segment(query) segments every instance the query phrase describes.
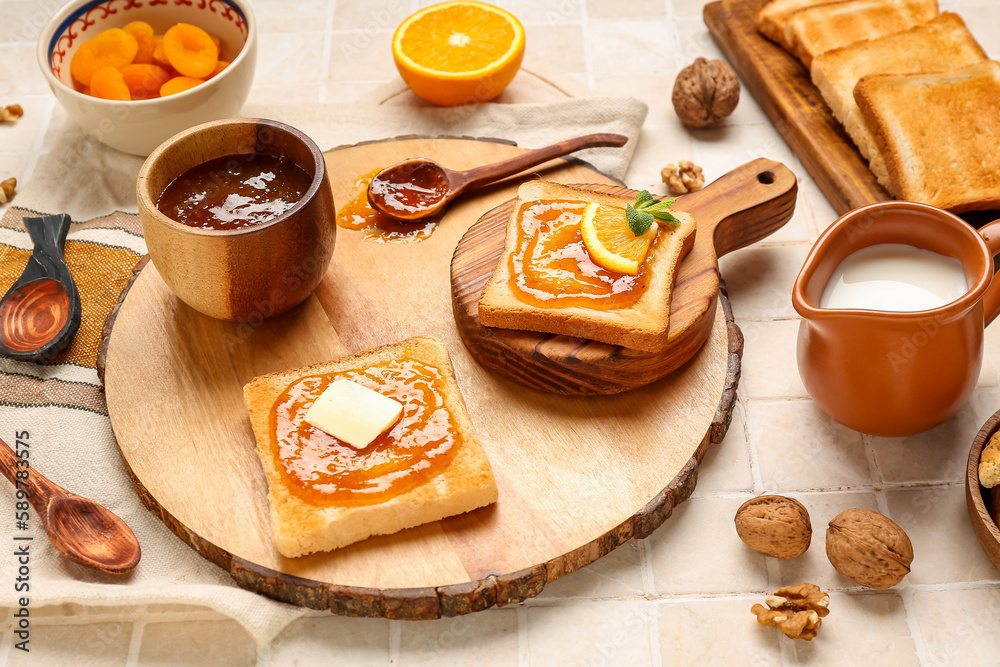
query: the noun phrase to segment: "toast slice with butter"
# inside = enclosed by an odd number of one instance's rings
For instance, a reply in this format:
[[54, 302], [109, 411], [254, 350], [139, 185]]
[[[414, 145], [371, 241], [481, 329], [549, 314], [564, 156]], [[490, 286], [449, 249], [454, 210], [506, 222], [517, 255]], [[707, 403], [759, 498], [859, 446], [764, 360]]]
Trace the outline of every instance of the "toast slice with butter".
[[1000, 75], [1000, 63], [988, 60], [949, 72], [926, 74], [879, 74], [862, 77], [854, 91], [855, 99], [885, 161], [891, 193], [898, 199], [920, 202], [955, 212], [1000, 209]]
[[[634, 197], [611, 195], [545, 181], [529, 181], [519, 186], [517, 199], [507, 225], [504, 250], [496, 269], [484, 288], [479, 305], [479, 322], [485, 326], [573, 336], [645, 351], [658, 352], [668, 344], [670, 305], [674, 283], [681, 261], [694, 245], [695, 221], [689, 214], [671, 211], [681, 222], [660, 224], [658, 238], [642, 264], [648, 265], [648, 282], [638, 298], [628, 306], [603, 308], [596, 301], [594, 306], [553, 304], [541, 306], [519, 297], [512, 287], [512, 278], [516, 287], [518, 270], [515, 254], [518, 250], [519, 233], [530, 240], [531, 230], [520, 228], [519, 215], [522, 208], [537, 202], [593, 202], [605, 206], [624, 208], [635, 201]], [[578, 239], [566, 254], [577, 254], [580, 270], [591, 272], [595, 267]], [[559, 224], [579, 226], [582, 215], [567, 215]]]
[[[257, 377], [244, 387], [244, 397], [267, 481], [272, 534], [277, 551], [289, 558], [342, 547], [374, 535], [389, 534], [491, 504], [498, 499], [498, 490], [490, 466], [459, 391], [446, 347], [433, 337], [416, 337], [394, 344], [307, 367]], [[301, 422], [302, 414], [314, 401], [325, 378], [357, 377], [359, 373], [366, 374], [365, 383], [375, 390], [403, 400], [403, 418], [385, 434], [360, 451]], [[304, 461], [309, 479], [315, 481], [330, 470], [330, 461], [341, 460], [346, 469], [360, 469], [358, 492], [351, 496], [342, 480], [350, 479], [339, 472], [340, 488], [312, 487], [301, 483], [291, 460]], [[398, 374], [411, 366], [426, 381], [423, 385], [436, 387], [431, 406], [423, 406], [416, 391], [399, 389]], [[415, 442], [421, 439], [433, 442], [433, 457], [402, 449], [399, 429], [416, 430]], [[365, 494], [410, 474], [421, 476], [397, 487], [400, 492], [375, 502]], [[446, 440], [440, 431], [450, 418], [451, 449], [440, 450]], [[419, 418], [430, 407], [434, 409], [425, 434]], [[393, 459], [413, 463], [400, 471], [390, 469]], [[319, 449], [311, 459], [305, 460], [305, 451], [314, 446]], [[418, 386], [410, 379], [408, 387]]]
[[792, 45], [792, 52], [809, 68], [814, 58], [824, 52], [863, 40], [872, 39], [910, 28], [930, 20], [938, 14], [937, 0], [848, 0], [801, 9], [792, 14], [787, 21], [785, 38], [787, 43]]
[[881, 154], [862, 116], [854, 97], [854, 87], [863, 76], [882, 73], [903, 74], [928, 73], [952, 70], [986, 60], [987, 56], [959, 16], [950, 12], [944, 12], [930, 21], [906, 30], [875, 39], [862, 41], [817, 55], [812, 62], [812, 80], [861, 153], [869, 162], [869, 167], [883, 186], [889, 188], [888, 172]]

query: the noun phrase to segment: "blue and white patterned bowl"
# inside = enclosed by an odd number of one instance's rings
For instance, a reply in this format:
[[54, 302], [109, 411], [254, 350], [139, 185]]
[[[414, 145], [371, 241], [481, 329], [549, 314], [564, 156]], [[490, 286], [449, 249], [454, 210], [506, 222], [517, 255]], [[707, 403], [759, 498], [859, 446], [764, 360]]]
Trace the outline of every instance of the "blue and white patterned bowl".
[[[38, 63], [51, 89], [70, 117], [101, 142], [127, 153], [145, 156], [166, 139], [183, 130], [208, 121], [237, 115], [249, 93], [254, 73], [256, 53], [256, 26], [253, 13], [247, 0], [73, 0], [51, 17], [41, 31], [36, 50]], [[221, 73], [200, 85], [169, 97], [122, 102], [95, 98], [78, 91], [70, 74], [70, 61], [81, 44], [105, 29], [122, 27], [135, 20], [147, 21], [159, 35], [178, 22], [191, 23], [221, 38], [220, 59], [232, 62]]]

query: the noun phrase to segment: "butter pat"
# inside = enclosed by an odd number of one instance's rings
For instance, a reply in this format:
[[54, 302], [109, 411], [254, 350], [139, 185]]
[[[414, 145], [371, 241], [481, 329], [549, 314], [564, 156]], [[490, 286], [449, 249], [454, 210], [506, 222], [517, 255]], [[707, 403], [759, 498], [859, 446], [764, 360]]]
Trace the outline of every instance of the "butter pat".
[[380, 435], [390, 429], [400, 418], [404, 406], [397, 401], [350, 380], [336, 380], [320, 395], [305, 415], [305, 422], [341, 440], [359, 450], [365, 448]]

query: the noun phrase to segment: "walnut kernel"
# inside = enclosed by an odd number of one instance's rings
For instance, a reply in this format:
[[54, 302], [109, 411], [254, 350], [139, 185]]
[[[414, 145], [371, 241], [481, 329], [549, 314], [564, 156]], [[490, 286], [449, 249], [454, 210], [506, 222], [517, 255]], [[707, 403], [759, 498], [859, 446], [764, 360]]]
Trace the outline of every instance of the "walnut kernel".
[[9, 122], [15, 120], [23, 115], [23, 108], [17, 104], [12, 104], [14, 105], [0, 106], [0, 122]]
[[704, 186], [705, 180], [701, 167], [689, 161], [681, 161], [677, 164], [669, 164], [661, 170], [661, 178], [672, 194], [683, 194], [699, 190]]
[[698, 128], [715, 125], [733, 112], [739, 101], [740, 87], [739, 80], [734, 70], [725, 61], [697, 58], [693, 64], [681, 70], [675, 81], [672, 94], [672, 103], [679, 118], [684, 124]]
[[804, 639], [808, 641], [815, 637], [822, 624], [821, 618], [829, 615], [829, 595], [813, 584], [804, 583], [796, 586], [782, 588], [766, 599], [767, 607], [756, 603], [751, 610], [757, 617], [759, 623], [766, 626], [775, 626], [791, 639]]
[[5, 204], [13, 197], [17, 183], [17, 179], [13, 177], [0, 182], [0, 204]]
[[826, 552], [831, 563], [840, 574], [860, 585], [876, 589], [889, 588], [899, 583], [909, 571], [913, 556], [912, 544], [903, 529], [890, 519], [877, 512], [859, 509], [847, 509], [830, 521], [826, 537]]
[[762, 554], [783, 559], [792, 559], [805, 552], [811, 541], [812, 530], [808, 512], [802, 504], [793, 499], [776, 495], [756, 497], [744, 503], [737, 512], [735, 519], [737, 533], [748, 547]]
[[978, 467], [978, 474], [981, 485], [986, 488], [992, 488], [1000, 484], [1000, 431], [992, 435], [986, 447], [982, 450]]

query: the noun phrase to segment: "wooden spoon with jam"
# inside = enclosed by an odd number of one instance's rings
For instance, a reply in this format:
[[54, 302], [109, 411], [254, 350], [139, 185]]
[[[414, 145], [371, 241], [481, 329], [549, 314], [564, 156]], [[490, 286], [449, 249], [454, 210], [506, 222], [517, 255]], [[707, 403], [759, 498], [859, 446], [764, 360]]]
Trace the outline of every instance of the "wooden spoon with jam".
[[414, 222], [439, 215], [452, 201], [466, 191], [509, 177], [553, 159], [587, 148], [607, 146], [621, 147], [629, 140], [624, 134], [598, 133], [570, 139], [499, 162], [463, 171], [450, 170], [427, 158], [410, 158], [380, 171], [372, 180], [367, 193], [368, 201], [374, 209], [400, 221]]

